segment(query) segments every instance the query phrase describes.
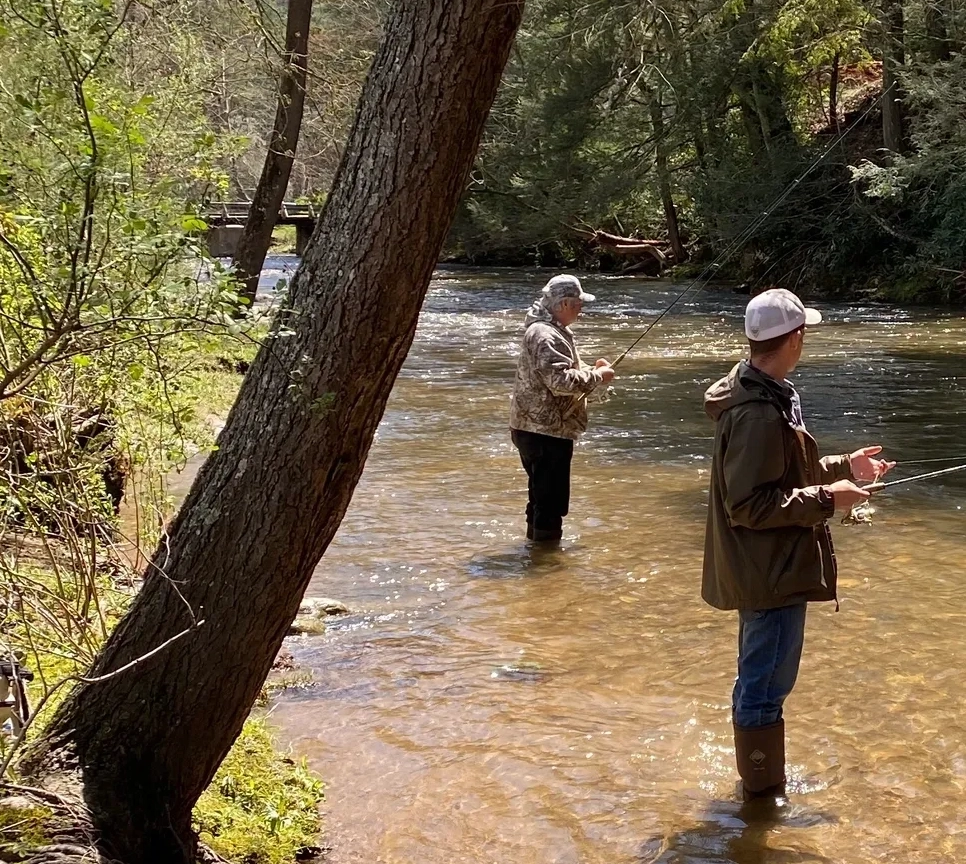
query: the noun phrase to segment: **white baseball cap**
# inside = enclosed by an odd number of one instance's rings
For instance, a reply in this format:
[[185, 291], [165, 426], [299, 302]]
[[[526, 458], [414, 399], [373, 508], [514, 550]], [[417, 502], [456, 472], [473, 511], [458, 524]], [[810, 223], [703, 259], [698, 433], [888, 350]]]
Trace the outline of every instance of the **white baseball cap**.
[[756, 296], [748, 303], [745, 314], [745, 334], [750, 341], [764, 341], [788, 334], [804, 325], [813, 326], [822, 322], [822, 315], [818, 310], [804, 306], [801, 300], [793, 293], [785, 289], [769, 289]]

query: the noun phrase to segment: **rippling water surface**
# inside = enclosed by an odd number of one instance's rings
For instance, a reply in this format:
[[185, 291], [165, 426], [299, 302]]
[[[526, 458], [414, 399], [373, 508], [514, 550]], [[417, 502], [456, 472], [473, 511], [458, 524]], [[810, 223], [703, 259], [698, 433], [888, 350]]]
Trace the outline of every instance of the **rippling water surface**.
[[[742, 354], [741, 314], [746, 298], [707, 289], [666, 319], [620, 368], [616, 396], [593, 412], [591, 429], [575, 453], [571, 512], [559, 552], [530, 551], [522, 541], [526, 478], [508, 438], [506, 420], [523, 312], [549, 273], [519, 271], [438, 273], [349, 514], [313, 579], [308, 595], [337, 597], [353, 612], [332, 622], [325, 636], [291, 640], [289, 647], [316, 683], [281, 697], [273, 718], [328, 781], [327, 826], [332, 864], [719, 862], [945, 862], [966, 856], [966, 567], [966, 473], [880, 495], [873, 527], [833, 525], [841, 571], [841, 608], [812, 606], [799, 685], [785, 706], [792, 791], [787, 806], [770, 813], [750, 812], [736, 803], [729, 707], [736, 638], [735, 616], [702, 605], [699, 584], [712, 427], [702, 412], [701, 392]], [[797, 380], [810, 428], [828, 453], [880, 442], [899, 461], [966, 454], [963, 426], [966, 325], [960, 317], [925, 311], [826, 305], [827, 326], [810, 331]], [[575, 328], [586, 360], [615, 356], [679, 289], [633, 278], [586, 278], [598, 298]], [[902, 477], [925, 469], [911, 464], [896, 469]]]

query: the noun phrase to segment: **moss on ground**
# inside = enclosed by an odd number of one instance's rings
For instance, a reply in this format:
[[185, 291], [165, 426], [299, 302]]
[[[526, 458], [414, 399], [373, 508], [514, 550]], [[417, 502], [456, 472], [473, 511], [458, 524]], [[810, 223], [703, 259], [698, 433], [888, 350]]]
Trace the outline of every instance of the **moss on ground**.
[[263, 719], [250, 719], [210, 786], [200, 799], [195, 811], [195, 823], [201, 841], [229, 861], [247, 864], [284, 864], [320, 851], [316, 845], [322, 827], [318, 808], [324, 797], [322, 783], [307, 767], [304, 760], [295, 760], [277, 750], [271, 731]]
[[52, 812], [47, 808], [23, 799], [14, 799], [0, 800], [0, 861], [13, 861], [20, 860], [21, 856], [29, 850], [50, 841], [46, 833], [46, 828]]

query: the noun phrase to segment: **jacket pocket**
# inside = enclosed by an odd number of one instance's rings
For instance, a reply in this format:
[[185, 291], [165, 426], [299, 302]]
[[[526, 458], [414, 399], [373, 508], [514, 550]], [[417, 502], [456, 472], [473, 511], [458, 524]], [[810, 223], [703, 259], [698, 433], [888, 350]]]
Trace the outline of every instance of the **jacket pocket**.
[[768, 584], [769, 589], [774, 595], [783, 593], [781, 589], [782, 577], [788, 570], [793, 559], [798, 538], [794, 535], [786, 538], [784, 543], [777, 548], [772, 560], [772, 566], [769, 571]]
[[821, 587], [821, 561], [813, 530], [807, 529], [794, 533], [783, 547], [781, 554], [775, 556], [776, 565], [770, 573], [769, 586], [773, 594], [779, 596], [789, 596], [813, 590]]

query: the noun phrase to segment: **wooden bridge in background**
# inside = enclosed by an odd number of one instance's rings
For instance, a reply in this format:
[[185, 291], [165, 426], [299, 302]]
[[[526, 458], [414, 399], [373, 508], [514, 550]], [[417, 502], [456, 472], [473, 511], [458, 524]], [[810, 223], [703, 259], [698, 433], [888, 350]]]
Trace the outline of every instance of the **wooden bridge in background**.
[[[215, 257], [231, 257], [235, 252], [249, 214], [251, 203], [242, 201], [211, 204], [206, 213], [206, 220], [209, 226], [207, 238], [210, 254]], [[314, 229], [317, 220], [321, 212], [321, 207], [313, 204], [303, 204], [283, 202], [275, 225], [294, 225], [296, 229], [296, 254], [302, 255]]]

